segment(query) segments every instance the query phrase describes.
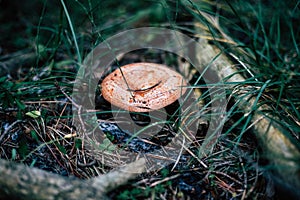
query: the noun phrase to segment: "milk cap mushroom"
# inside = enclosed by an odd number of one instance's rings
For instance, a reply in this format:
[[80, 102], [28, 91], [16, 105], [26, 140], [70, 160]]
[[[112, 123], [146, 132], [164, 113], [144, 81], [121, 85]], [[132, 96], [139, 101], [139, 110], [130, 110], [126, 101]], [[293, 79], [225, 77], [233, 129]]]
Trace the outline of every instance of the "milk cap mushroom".
[[131, 112], [148, 112], [152, 110], [157, 110], [166, 106], [172, 103], [178, 99], [186, 92], [186, 82], [182, 76], [182, 75], [162, 64], [150, 63], [133, 63], [121, 67], [121, 70], [118, 68], [107, 76], [101, 83], [102, 93], [103, 96], [107, 101], [116, 106]]

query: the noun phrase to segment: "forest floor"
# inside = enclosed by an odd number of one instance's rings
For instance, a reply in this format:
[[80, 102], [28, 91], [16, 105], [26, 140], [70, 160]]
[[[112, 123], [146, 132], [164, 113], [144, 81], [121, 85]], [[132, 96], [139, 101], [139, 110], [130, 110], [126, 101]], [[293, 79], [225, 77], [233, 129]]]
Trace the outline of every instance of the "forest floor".
[[[102, 142], [97, 147], [99, 152], [107, 152], [96, 156], [92, 150], [84, 146], [84, 126], [90, 126], [90, 121], [84, 121], [83, 127], [75, 127], [73, 118], [76, 105], [72, 99], [74, 84], [84, 60], [93, 49], [114, 35], [122, 31], [140, 27], [154, 26], [177, 30], [195, 39], [204, 38], [208, 39], [212, 45], [228, 50], [228, 57], [234, 55], [252, 68], [239, 69], [247, 81], [241, 86], [247, 86], [248, 92], [262, 97], [258, 105], [267, 104], [273, 108], [272, 113], [289, 132], [288, 138], [299, 148], [300, 116], [300, 61], [299, 43], [300, 28], [296, 24], [300, 20], [299, 1], [285, 3], [278, 0], [272, 4], [253, 1], [216, 2], [212, 1], [185, 1], [141, 2], [132, 0], [128, 1], [101, 1], [91, 0], [84, 2], [75, 0], [71, 2], [41, 0], [22, 4], [17, 1], [0, 2], [2, 10], [0, 14], [1, 27], [0, 32], [0, 158], [22, 163], [64, 176], [74, 176], [84, 180], [104, 174], [124, 163], [112, 136], [108, 134], [101, 134]], [[284, 196], [292, 195], [290, 190], [281, 190], [282, 183], [278, 184], [272, 177], [272, 165], [269, 159], [264, 153], [264, 148], [254, 133], [247, 113], [235, 106], [237, 100], [232, 89], [225, 90], [227, 99], [226, 114], [227, 119], [222, 128], [222, 132], [212, 152], [208, 155], [200, 157], [199, 150], [210, 126], [209, 118], [213, 112], [211, 104], [214, 100], [207, 95], [210, 86], [193, 68], [189, 68], [189, 80], [197, 98], [197, 103], [205, 106], [191, 145], [182, 151], [175, 162], [140, 175], [126, 184], [112, 190], [108, 195], [111, 199], [280, 199]], [[133, 62], [149, 62], [163, 64], [175, 69], [187, 61], [169, 52], [148, 48], [117, 56], [111, 66], [115, 68]], [[201, 23], [210, 35], [199, 35], [195, 24]], [[101, 97], [101, 91], [97, 87], [96, 99], [92, 99], [93, 103], [99, 104], [97, 97]], [[95, 106], [94, 114], [107, 114]], [[93, 127], [93, 131], [97, 132], [100, 127]], [[263, 91], [256, 88], [266, 87]], [[100, 84], [104, 77], [99, 77]]]

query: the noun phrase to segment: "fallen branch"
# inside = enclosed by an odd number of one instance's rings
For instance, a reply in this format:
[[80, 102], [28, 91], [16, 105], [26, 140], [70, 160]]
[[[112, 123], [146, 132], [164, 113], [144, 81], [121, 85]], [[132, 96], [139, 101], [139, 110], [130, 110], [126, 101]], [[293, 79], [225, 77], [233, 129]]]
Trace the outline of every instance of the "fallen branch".
[[[242, 85], [236, 95], [241, 97], [238, 105], [240, 109], [244, 111], [245, 115], [251, 114], [252, 116], [251, 120], [253, 124], [253, 129], [263, 148], [264, 154], [273, 166], [274, 170], [275, 179], [279, 180], [288, 190], [295, 192], [297, 196], [300, 196], [299, 187], [300, 189], [300, 176], [299, 172], [300, 164], [300, 152], [296, 144], [292, 142], [293, 137], [287, 137], [291, 134], [278, 123], [279, 119], [275, 121], [275, 117], [270, 115], [271, 112], [265, 112], [273, 109], [267, 105], [260, 106], [255, 110], [252, 108], [256, 107], [257, 97], [252, 94], [244, 94]], [[218, 75], [220, 80], [226, 80], [226, 83], [230, 83], [232, 89], [237, 86], [238, 83], [242, 83], [246, 81], [244, 77], [240, 74], [234, 66], [235, 64], [230, 60], [226, 54], [216, 47], [208, 43], [208, 40], [200, 38], [199, 43], [196, 50], [197, 54], [197, 61], [204, 67], [209, 66], [210, 70], [214, 71], [216, 75]], [[198, 28], [197, 33], [203, 33], [203, 30]], [[205, 148], [207, 147], [203, 146], [201, 147]]]
[[47, 54], [47, 53], [44, 47], [38, 45], [39, 51], [35, 50], [34, 49], [29, 51], [25, 50], [20, 51], [7, 55], [0, 57], [0, 78], [1, 76], [10, 75], [15, 75], [18, 71], [19, 69], [23, 67], [27, 67], [29, 68], [35, 66], [37, 59], [45, 59]]
[[13, 162], [0, 159], [0, 172], [1, 176], [0, 183], [0, 199], [18, 199], [29, 200], [35, 199], [52, 200], [62, 200], [67, 199], [72, 200], [83, 199], [87, 200], [98, 199], [108, 199], [106, 193], [120, 185], [125, 184], [128, 180], [133, 178], [145, 170], [145, 159], [140, 159], [121, 168], [99, 177], [93, 178], [89, 180], [82, 180], [75, 177], [65, 177], [35, 168], [31, 168], [22, 164], [18, 164]]

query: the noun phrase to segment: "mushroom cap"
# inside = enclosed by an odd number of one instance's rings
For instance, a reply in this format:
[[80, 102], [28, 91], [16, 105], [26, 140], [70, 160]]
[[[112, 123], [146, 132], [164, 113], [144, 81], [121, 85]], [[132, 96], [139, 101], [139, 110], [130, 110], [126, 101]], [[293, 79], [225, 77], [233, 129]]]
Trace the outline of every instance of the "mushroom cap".
[[[147, 112], [160, 109], [172, 103], [178, 99], [186, 92], [186, 82], [180, 74], [166, 66], [161, 64], [149, 63], [133, 63], [121, 67], [121, 69], [117, 69], [108, 75], [101, 83], [102, 94], [105, 99], [112, 104], [123, 109], [133, 112]], [[122, 76], [121, 70], [122, 70], [123, 74]]]

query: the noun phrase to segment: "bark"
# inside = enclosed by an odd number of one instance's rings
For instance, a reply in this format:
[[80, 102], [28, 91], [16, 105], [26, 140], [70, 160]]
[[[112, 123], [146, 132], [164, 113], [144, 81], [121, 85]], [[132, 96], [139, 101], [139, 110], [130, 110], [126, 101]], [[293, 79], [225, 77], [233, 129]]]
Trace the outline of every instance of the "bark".
[[41, 199], [46, 200], [83, 199], [87, 200], [98, 199], [108, 199], [106, 193], [110, 191], [114, 188], [125, 183], [130, 179], [143, 172], [145, 168], [145, 161], [143, 158], [114, 171], [108, 173], [102, 176], [86, 180], [82, 180], [75, 177], [65, 177], [35, 168], [31, 168], [22, 164], [18, 164], [13, 162], [0, 159], [0, 172], [1, 176], [0, 183], [0, 199], [19, 199], [26, 200]]

